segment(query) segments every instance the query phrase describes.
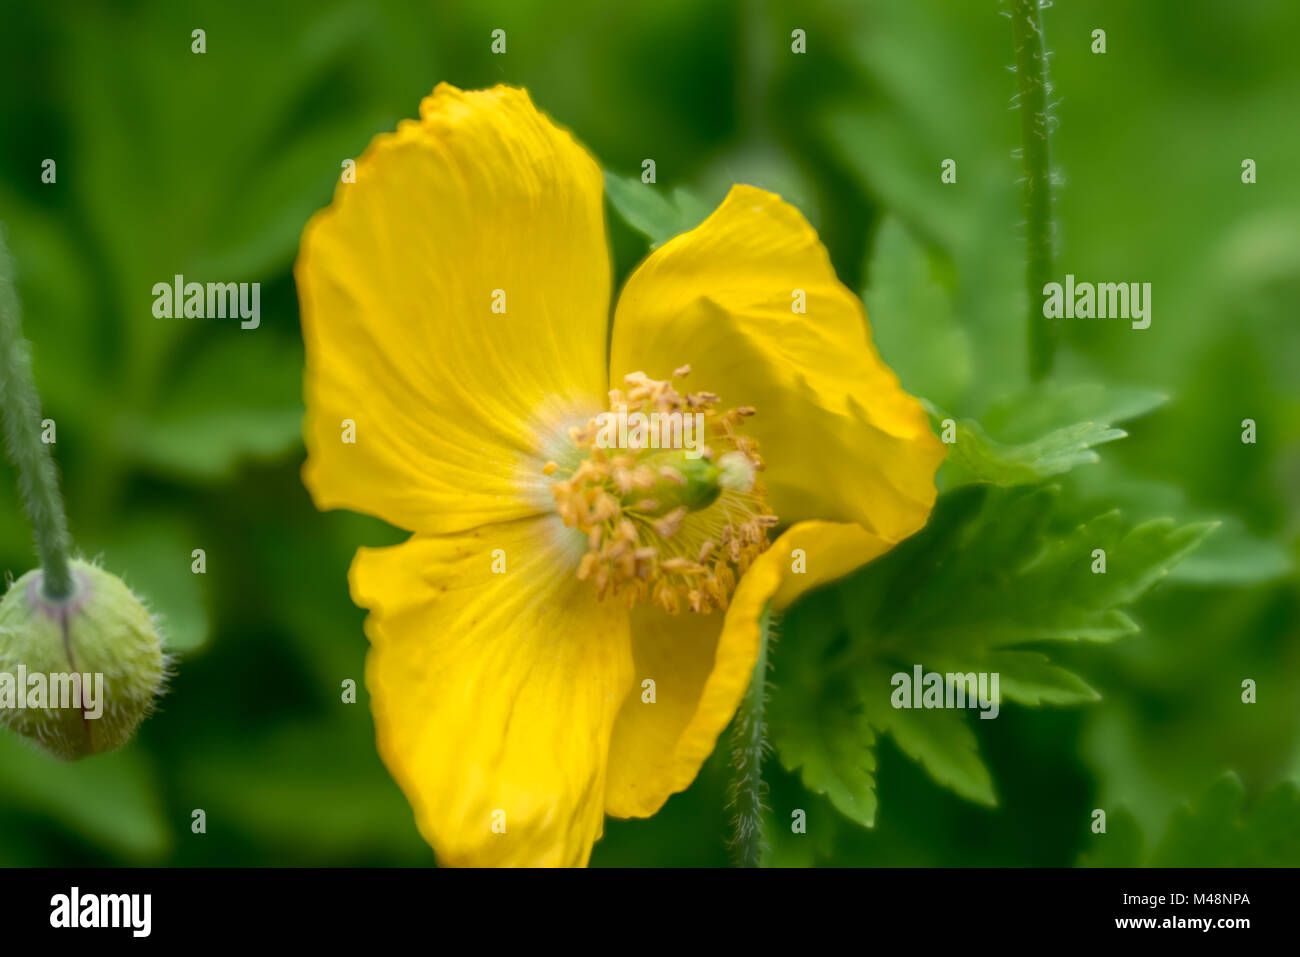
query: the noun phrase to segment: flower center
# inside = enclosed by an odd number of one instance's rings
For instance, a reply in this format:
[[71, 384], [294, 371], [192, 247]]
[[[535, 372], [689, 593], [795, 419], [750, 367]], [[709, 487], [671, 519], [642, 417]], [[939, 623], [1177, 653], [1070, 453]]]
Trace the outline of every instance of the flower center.
[[[586, 534], [588, 548], [579, 565], [578, 578], [593, 581], [599, 596], [620, 595], [630, 606], [647, 598], [674, 615], [684, 607], [702, 613], [725, 608], [739, 578], [768, 544], [767, 531], [779, 522], [767, 505], [765, 492], [756, 475], [765, 468], [754, 440], [738, 431], [754, 410], [746, 407], [716, 411], [717, 396], [707, 392], [680, 394], [670, 381], [651, 380], [641, 371], [625, 376], [626, 390], [610, 390], [610, 409], [568, 433], [582, 459], [572, 470], [547, 462], [545, 475], [562, 475], [551, 486], [558, 512], [565, 524]], [[690, 373], [687, 365], [672, 374], [676, 380]]]

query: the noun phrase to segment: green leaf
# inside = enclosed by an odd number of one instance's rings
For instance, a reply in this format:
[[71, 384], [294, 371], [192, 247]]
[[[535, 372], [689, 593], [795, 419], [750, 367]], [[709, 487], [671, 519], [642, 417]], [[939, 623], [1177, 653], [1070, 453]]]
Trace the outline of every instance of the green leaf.
[[668, 195], [666, 190], [655, 184], [642, 183], [638, 177], [625, 177], [606, 171], [605, 176], [606, 193], [615, 212], [631, 226], [651, 240], [652, 247], [656, 247], [677, 235], [695, 227], [710, 214], [712, 208], [680, 185]]
[[[1055, 430], [1033, 441], [1014, 445], [1005, 445], [990, 438], [976, 420], [955, 420], [955, 441], [949, 445], [950, 454], [944, 465], [945, 488], [950, 489], [969, 483], [986, 483], [1005, 487], [1029, 484], [1070, 471], [1078, 466], [1097, 462], [1099, 457], [1092, 448], [1127, 436], [1123, 430], [1092, 422], [1078, 423]], [[931, 407], [932, 416], [941, 421], [950, 418]]]
[[[837, 678], [825, 680], [816, 667], [836, 636], [827, 619], [813, 619], [801, 629], [798, 639], [801, 646], [779, 667], [780, 689], [772, 695], [769, 731], [785, 766], [791, 770], [801, 767], [804, 786], [818, 794], [824, 794], [841, 813], [864, 826], [873, 826], [876, 813], [874, 731], [856, 688]], [[800, 760], [791, 762], [787, 757], [796, 755]], [[777, 660], [785, 656], [785, 643]]]
[[1087, 382], [1041, 384], [1013, 392], [990, 405], [980, 420], [958, 419], [942, 409], [932, 396], [924, 403], [941, 435], [950, 430], [955, 433], [942, 474], [944, 488], [949, 489], [976, 482], [1005, 486], [1030, 484], [1100, 461], [1094, 447], [1126, 437], [1127, 433], [1114, 425], [1149, 413], [1168, 401], [1164, 394], [1148, 390], [1116, 387]]
[[[841, 835], [837, 823], [841, 815], [827, 798], [807, 793], [798, 776], [787, 773], [776, 766], [765, 771], [765, 779], [769, 785], [769, 805], [764, 814], [765, 821], [764, 832], [770, 839], [762, 862], [765, 867], [812, 867], [834, 855]], [[803, 817], [803, 829], [797, 832], [792, 825], [796, 811]]]
[[[973, 406], [989, 393], [1025, 379], [1024, 269], [1022, 231], [1015, 226], [1021, 210], [1015, 182], [998, 172], [1006, 167], [1006, 144], [1017, 136], [1011, 126], [1007, 138], [991, 135], [988, 120], [995, 115], [1001, 123], [1014, 116], [1000, 105], [974, 125], [964, 110], [945, 116], [934, 116], [935, 104], [945, 102], [945, 95], [927, 96], [925, 90], [942, 88], [930, 75], [934, 70], [877, 48], [865, 59], [873, 72], [907, 74], [872, 79], [842, 107], [831, 106], [817, 122], [833, 155], [873, 201], [907, 224], [910, 234], [925, 243], [932, 263], [941, 257], [952, 277], [942, 284], [951, 290], [952, 324], [968, 337], [972, 374], [962, 391], [963, 406]], [[938, 184], [937, 158], [946, 157], [954, 137], [962, 141], [961, 176], [979, 188]], [[874, 258], [868, 272], [868, 289], [891, 281]], [[877, 304], [872, 322], [906, 322], [910, 317], [883, 313]], [[920, 362], [908, 363], [890, 340], [888, 362], [900, 361], [911, 372]], [[866, 35], [877, 38], [876, 10]], [[912, 16], [914, 11], [892, 10], [886, 16]], [[962, 360], [955, 354], [948, 358], [959, 371]], [[939, 401], [946, 391], [924, 392]], [[943, 372], [932, 368], [926, 375], [940, 378]], [[968, 125], [970, 135], [955, 132]], [[882, 231], [876, 246], [888, 240]]]
[[82, 415], [94, 421], [101, 390], [97, 380], [96, 341], [85, 332], [84, 317], [95, 311], [95, 292], [80, 266], [76, 235], [60, 218], [53, 217], [21, 194], [9, 190], [7, 184], [0, 184], [0, 229], [5, 231], [15, 266], [15, 282], [24, 312], [23, 332], [33, 345], [33, 370], [46, 404], [54, 402], [57, 421], [62, 425]]
[[1123, 807], [1108, 816], [1108, 832], [1104, 835], [1093, 835], [1095, 849], [1082, 856], [1080, 863], [1085, 866], [1227, 867], [1300, 867], [1300, 789], [1291, 781], [1281, 781], [1252, 804], [1247, 802], [1245, 788], [1236, 773], [1225, 772], [1195, 800], [1186, 802], [1172, 813], [1160, 842], [1147, 853], [1139, 824]]
[[955, 315], [952, 291], [937, 276], [950, 268], [939, 255], [916, 240], [900, 219], [890, 216], [881, 224], [876, 236], [868, 272], [870, 284], [862, 296], [870, 317], [873, 339], [883, 358], [897, 373], [905, 389], [946, 407], [960, 400], [973, 374], [971, 342]]
[[236, 328], [219, 337], [179, 369], [175, 380], [152, 417], [124, 425], [123, 443], [141, 464], [183, 478], [211, 480], [229, 476], [240, 461], [246, 458], [274, 458], [298, 447], [301, 440], [302, 406], [300, 376], [302, 361], [301, 346], [281, 342], [267, 330], [240, 330]]
[[1159, 391], [1086, 381], [1061, 382], [1055, 380], [1011, 393], [990, 404], [981, 417], [982, 424], [1006, 442], [1029, 441], [1069, 424], [1087, 422], [1112, 426], [1150, 414], [1168, 402], [1169, 396]]
[[139, 745], [130, 745], [122, 750], [69, 763], [50, 757], [5, 731], [0, 731], [0, 776], [6, 783], [0, 791], [0, 803], [49, 817], [99, 847], [140, 860], [153, 860], [165, 854], [172, 841], [164, 815], [156, 772]]
[[[992, 806], [996, 803], [991, 775], [980, 757], [976, 737], [964, 715], [954, 710], [919, 710], [884, 708], [884, 698], [867, 690], [864, 696], [877, 724], [888, 731], [903, 752], [923, 766], [929, 775], [939, 784], [976, 803]], [[878, 670], [872, 685], [873, 689], [887, 687], [890, 676], [886, 670]]]
[[1197, 550], [1170, 572], [1171, 578], [1179, 582], [1201, 585], [1248, 585], [1276, 580], [1292, 573], [1296, 565], [1290, 552], [1280, 541], [1256, 535], [1237, 517], [1194, 505], [1185, 491], [1174, 483], [1130, 474], [1108, 459], [1098, 467], [1077, 475], [1072, 482], [1074, 493], [1083, 500], [1078, 507], [1089, 508], [1089, 503], [1108, 502], [1134, 515], [1176, 514], [1189, 519], [1216, 520], [1218, 525]]
[[[981, 714], [993, 714], [993, 702], [1070, 705], [1098, 699], [1089, 684], [1030, 646], [1055, 642], [1112, 641], [1137, 629], [1121, 608], [1135, 602], [1199, 543], [1211, 525], [1181, 526], [1164, 519], [1129, 527], [1113, 511], [1062, 533], [1052, 525], [1059, 490], [973, 487], [942, 497], [926, 529], [846, 580], [814, 594], [788, 612], [784, 628], [789, 637], [777, 662], [770, 726], [783, 765], [800, 772], [805, 787], [827, 796], [837, 809], [860, 824], [872, 825], [875, 811], [873, 746], [886, 733], [939, 784], [976, 803], [995, 804], [993, 781], [979, 754], [971, 716], [950, 709], [895, 708], [891, 699], [894, 673], [912, 674], [914, 666], [943, 675], [954, 685], [956, 676], [988, 674], [989, 700], [977, 703]], [[1106, 573], [1094, 573], [1095, 549], [1106, 551]]]
[[[784, 764], [791, 770], [801, 769], [803, 783], [812, 792], [825, 795], [841, 814], [862, 825], [870, 827], [874, 824], [877, 805], [874, 774], [877, 767], [874, 752], [875, 732], [856, 695], [843, 686], [831, 684], [824, 687], [817, 699], [782, 693], [773, 699], [788, 704], [791, 710], [773, 709], [783, 722], [773, 736]], [[801, 705], [809, 710], [795, 711]]]
[[[432, 10], [362, 10], [356, 6], [295, 0], [236, 9], [220, 4], [203, 10], [201, 26], [187, 5], [158, 0], [141, 0], [125, 12], [86, 8], [75, 29], [51, 31], [49, 61], [65, 64], [67, 88], [80, 90], [57, 120], [66, 131], [66, 155], [95, 156], [95, 162], [59, 162], [57, 191], [79, 238], [79, 266], [54, 274], [64, 284], [95, 273], [93, 308], [81, 310], [69, 349], [87, 350], [103, 374], [94, 386], [93, 424], [117, 439], [119, 428], [143, 460], [170, 473], [207, 478], [226, 473], [232, 460], [227, 447], [242, 443], [254, 455], [284, 448], [291, 425], [287, 413], [265, 423], [218, 421], [227, 398], [267, 387], [233, 367], [221, 390], [205, 396], [211, 409], [201, 422], [177, 421], [161, 380], [174, 370], [177, 353], [187, 348], [225, 348], [213, 343], [238, 329], [238, 322], [159, 319], [150, 312], [152, 286], [180, 274], [197, 282], [261, 282], [270, 299], [277, 278], [286, 278], [307, 216], [327, 203], [339, 182], [341, 161], [359, 156], [372, 136], [414, 112], [433, 68]], [[298, 335], [292, 307], [277, 316], [264, 300], [263, 330], [241, 334], [259, 338], [268, 325]], [[191, 32], [197, 25], [206, 31], [206, 53], [191, 52]], [[296, 376], [284, 368], [273, 381], [292, 385]], [[198, 117], [221, 134], [208, 136], [195, 125]]]
[[[1002, 650], [978, 656], [975, 660], [979, 670], [1000, 674], [1000, 691], [1003, 698], [1031, 706], [1046, 704], [1059, 705], [1073, 705], [1099, 700], [1100, 695], [1081, 678], [1063, 668], [1051, 664], [1047, 655], [1038, 652], [1021, 650]], [[939, 658], [935, 668], [946, 672], [955, 670], [958, 663]], [[1087, 640], [1100, 640], [1095, 630]]]

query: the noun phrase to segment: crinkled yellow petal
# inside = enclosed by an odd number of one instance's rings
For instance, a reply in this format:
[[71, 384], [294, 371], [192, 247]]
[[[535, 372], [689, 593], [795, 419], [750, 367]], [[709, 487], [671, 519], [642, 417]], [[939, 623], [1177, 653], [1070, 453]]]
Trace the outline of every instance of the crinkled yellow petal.
[[802, 593], [839, 578], [887, 551], [891, 544], [855, 525], [805, 521], [788, 529], [744, 574], [725, 614], [671, 616], [655, 607], [637, 607], [631, 620], [636, 683], [654, 680], [654, 703], [647, 703], [645, 691], [629, 694], [618, 717], [612, 738], [607, 790], [607, 813], [621, 818], [654, 815], [671, 795], [689, 786], [730, 721], [748, 687], [757, 658], [761, 614], [769, 602], [773, 611], [781, 612]]
[[945, 453], [917, 400], [906, 394], [871, 344], [866, 314], [859, 299], [837, 280], [825, 248], [800, 212], [775, 195], [753, 187], [735, 185], [722, 205], [701, 225], [655, 250], [629, 279], [617, 302], [611, 353], [610, 378], [616, 385], [627, 373], [640, 370], [661, 379], [686, 362], [693, 368], [685, 387], [719, 393], [723, 406], [753, 406], [757, 411], [744, 430], [758, 439], [767, 470], [763, 475], [774, 511], [787, 523], [813, 519], [855, 523], [889, 541], [898, 541], [922, 527], [935, 500], [934, 474]]
[[763, 609], [780, 584], [780, 567], [761, 558], [743, 576], [724, 613], [670, 615], [654, 606], [637, 606], [632, 615], [632, 645], [635, 658], [635, 684], [654, 680], [654, 703], [647, 703], [644, 689], [629, 694], [618, 717], [611, 744], [606, 802], [608, 814], [620, 817], [643, 817], [655, 813], [671, 794], [685, 789], [693, 780], [744, 696], [755, 664], [759, 643], [759, 622]]
[[403, 120], [395, 133], [377, 136], [356, 164], [355, 182], [338, 185], [333, 204], [309, 222], [295, 269], [307, 352], [304, 481], [319, 507], [362, 511], [418, 533], [453, 531], [545, 511], [553, 501], [539, 467], [552, 453], [543, 440], [605, 407], [609, 276], [601, 175], [596, 163], [571, 137], [536, 110], [525, 91], [505, 87], [467, 93], [442, 83], [420, 106], [420, 120]]
[[456, 535], [416, 536], [396, 547], [359, 550], [350, 574], [354, 601], [370, 609], [365, 628], [371, 643], [366, 672], [380, 755], [412, 805], [419, 828], [443, 865], [502, 866], [583, 865], [602, 830], [607, 759], [612, 726], [633, 678], [627, 611], [618, 602], [598, 602], [589, 583], [576, 580], [573, 533], [552, 516], [495, 525]]

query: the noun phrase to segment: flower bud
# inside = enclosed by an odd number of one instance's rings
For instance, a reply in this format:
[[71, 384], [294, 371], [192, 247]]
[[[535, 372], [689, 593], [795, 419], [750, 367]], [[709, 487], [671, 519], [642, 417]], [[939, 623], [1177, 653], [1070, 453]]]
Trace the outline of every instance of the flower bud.
[[15, 582], [0, 602], [0, 723], [54, 754], [69, 760], [116, 749], [129, 740], [163, 688], [167, 662], [154, 621], [141, 602], [119, 578], [85, 561], [71, 561], [72, 593], [57, 600], [44, 594], [42, 569], [30, 571]]

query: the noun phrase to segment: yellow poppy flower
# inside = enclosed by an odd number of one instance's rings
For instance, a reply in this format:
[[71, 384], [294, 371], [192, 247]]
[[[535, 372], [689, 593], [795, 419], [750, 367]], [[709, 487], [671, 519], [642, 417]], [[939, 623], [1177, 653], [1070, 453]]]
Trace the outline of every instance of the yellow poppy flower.
[[[771, 192], [737, 185], [705, 223], [657, 248], [627, 280], [609, 325], [610, 277], [600, 169], [580, 144], [538, 112], [523, 89], [464, 92], [442, 83], [394, 133], [376, 137], [332, 202], [305, 229], [295, 270], [307, 353], [304, 481], [318, 506], [367, 512], [413, 533], [403, 545], [358, 551], [349, 575], [353, 599], [369, 611], [367, 677], [381, 755], [414, 809], [419, 829], [444, 865], [582, 865], [602, 832], [604, 816], [648, 817], [692, 781], [745, 694], [758, 651], [760, 614], [867, 562], [924, 525], [935, 498], [934, 473], [944, 454], [923, 412], [872, 348], [862, 304], [836, 278], [825, 249], [802, 215]], [[621, 410], [692, 416], [703, 425], [701, 445], [656, 448], [634, 429], [629, 448], [606, 448], [595, 431], [603, 413]], [[797, 289], [805, 296], [806, 314], [793, 310]], [[786, 529], [769, 547], [776, 522]]]

